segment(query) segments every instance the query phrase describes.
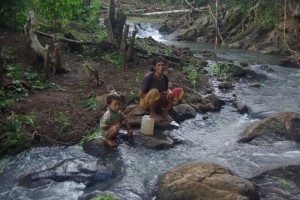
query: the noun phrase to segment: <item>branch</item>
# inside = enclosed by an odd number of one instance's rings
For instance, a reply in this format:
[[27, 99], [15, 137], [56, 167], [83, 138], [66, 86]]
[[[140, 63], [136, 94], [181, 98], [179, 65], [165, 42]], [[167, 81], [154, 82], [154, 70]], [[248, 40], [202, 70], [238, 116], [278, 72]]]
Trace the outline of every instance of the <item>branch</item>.
[[193, 11], [201, 12], [206, 11], [208, 10], [208, 6], [196, 8], [187, 0], [185, 0], [185, 1], [192, 10]]

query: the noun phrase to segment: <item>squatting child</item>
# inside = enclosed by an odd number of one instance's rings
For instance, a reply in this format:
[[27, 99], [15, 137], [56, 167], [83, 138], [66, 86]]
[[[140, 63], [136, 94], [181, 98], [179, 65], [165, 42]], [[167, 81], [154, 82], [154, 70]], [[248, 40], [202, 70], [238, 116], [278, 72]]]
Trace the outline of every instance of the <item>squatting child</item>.
[[128, 120], [125, 116], [120, 110], [121, 102], [121, 98], [119, 95], [115, 94], [109, 94], [107, 97], [107, 103], [108, 107], [107, 110], [101, 118], [100, 121], [100, 133], [104, 138], [105, 142], [110, 146], [112, 147], [117, 146], [117, 144], [114, 140], [114, 139], [119, 133], [120, 127], [123, 121], [125, 122], [127, 129], [129, 139], [133, 137], [133, 133], [132, 129]]

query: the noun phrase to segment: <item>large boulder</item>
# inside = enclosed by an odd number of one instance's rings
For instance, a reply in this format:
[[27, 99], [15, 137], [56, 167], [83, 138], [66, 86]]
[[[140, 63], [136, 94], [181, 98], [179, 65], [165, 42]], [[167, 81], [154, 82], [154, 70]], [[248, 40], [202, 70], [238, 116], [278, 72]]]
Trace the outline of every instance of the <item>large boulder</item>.
[[249, 181], [240, 177], [233, 175], [229, 170], [224, 167], [220, 165], [208, 163], [195, 163], [193, 164], [187, 164], [169, 171], [160, 177], [157, 184], [158, 189], [157, 200], [214, 200], [218, 199], [227, 200], [237, 199], [242, 200], [256, 200], [260, 198], [253, 184]]
[[49, 184], [53, 182], [73, 181], [78, 183], [82, 183], [88, 186], [92, 185], [99, 182], [103, 182], [112, 176], [114, 170], [112, 168], [106, 167], [100, 164], [96, 161], [92, 161], [73, 159], [68, 159], [63, 161], [48, 169], [36, 172], [24, 176], [19, 180], [19, 185], [30, 188], [34, 188]]
[[240, 142], [249, 142], [255, 139], [256, 140], [272, 141], [281, 140], [286, 140], [284, 139], [292, 140], [298, 142], [300, 141], [300, 115], [299, 113], [291, 112], [286, 112], [282, 113], [279, 113], [278, 115], [266, 118], [249, 126], [241, 135]]
[[253, 182], [258, 186], [258, 191], [261, 196], [264, 196], [264, 199], [274, 199], [278, 200], [295, 199], [300, 199], [300, 166], [298, 165], [293, 165], [289, 166], [286, 166], [271, 170], [265, 172], [261, 174], [250, 179]]

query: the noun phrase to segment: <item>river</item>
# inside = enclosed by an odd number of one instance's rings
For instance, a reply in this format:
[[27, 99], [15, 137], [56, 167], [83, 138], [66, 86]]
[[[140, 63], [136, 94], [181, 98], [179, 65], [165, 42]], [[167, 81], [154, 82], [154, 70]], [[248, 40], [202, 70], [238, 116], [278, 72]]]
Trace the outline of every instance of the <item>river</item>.
[[[153, 150], [140, 147], [134, 147], [123, 144], [119, 145], [118, 149], [100, 157], [94, 157], [84, 153], [81, 146], [41, 148], [35, 148], [1, 161], [0, 166], [0, 199], [45, 199], [49, 200], [62, 199], [68, 199], [73, 200], [86, 193], [99, 190], [108, 193], [114, 193], [123, 199], [136, 200], [156, 199], [153, 193], [158, 177], [167, 171], [183, 164], [195, 162], [211, 162], [220, 164], [227, 167], [240, 176], [248, 178], [267, 170], [286, 165], [300, 164], [300, 145], [291, 141], [282, 141], [271, 144], [265, 144], [261, 146], [237, 143], [239, 135], [247, 126], [260, 119], [280, 112], [289, 111], [300, 112], [300, 69], [285, 68], [278, 66], [278, 57], [240, 50], [221, 48], [215, 50], [213, 45], [182, 42], [166, 41], [158, 34], [156, 39], [168, 45], [174, 45], [184, 47], [189, 47], [197, 54], [200, 50], [207, 49], [214, 51], [220, 58], [229, 59], [246, 62], [250, 64], [251, 69], [260, 74], [266, 75], [266, 79], [259, 79], [260, 88], [250, 86], [258, 81], [245, 81], [235, 84], [235, 90], [224, 92], [219, 90], [215, 86], [215, 93], [223, 99], [231, 98], [234, 94], [251, 109], [249, 114], [238, 114], [235, 108], [230, 105], [225, 105], [220, 112], [212, 112], [197, 115], [196, 118], [184, 121], [179, 129], [164, 132], [165, 135], [177, 135], [184, 141], [173, 148], [165, 150]], [[49, 185], [35, 189], [28, 189], [17, 185], [19, 176], [45, 169], [68, 158], [75, 158], [89, 161], [95, 159], [107, 166], [119, 166], [121, 178], [108, 184], [97, 184], [88, 188], [83, 184], [68, 181]], [[261, 65], [268, 64], [270, 70], [266, 70]], [[212, 80], [213, 85], [217, 84], [217, 80]], [[214, 64], [214, 61], [209, 61], [209, 66]]]

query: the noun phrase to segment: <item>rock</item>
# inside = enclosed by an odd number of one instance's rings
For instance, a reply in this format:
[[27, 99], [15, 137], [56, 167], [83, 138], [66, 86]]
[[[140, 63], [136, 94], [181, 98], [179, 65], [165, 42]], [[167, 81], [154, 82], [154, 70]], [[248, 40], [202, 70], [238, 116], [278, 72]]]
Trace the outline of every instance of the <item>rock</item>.
[[149, 114], [149, 112], [144, 110], [138, 105], [129, 105], [124, 112], [125, 115], [136, 116], [141, 116]]
[[279, 48], [275, 42], [261, 42], [263, 43], [258, 43], [249, 48], [249, 50], [257, 51], [264, 54], [276, 54], [280, 53], [280, 49]]
[[247, 105], [246, 105], [242, 102], [236, 101], [235, 100], [234, 105], [238, 110], [239, 113], [242, 114], [248, 113], [249, 109], [248, 109]]
[[227, 200], [237, 199], [244, 200], [258, 200], [259, 196], [253, 184], [249, 181], [237, 176], [234, 176], [229, 170], [224, 167], [220, 165], [208, 163], [196, 163], [192, 164], [187, 164], [176, 168], [169, 171], [160, 177], [157, 184], [158, 192], [156, 200], [169, 200], [173, 199], [188, 200], [197, 200], [201, 199], [210, 200], [214, 200], [218, 199]]
[[210, 17], [206, 15], [202, 15], [202, 16], [196, 19], [193, 23], [193, 27], [199, 28], [206, 27], [210, 24], [210, 19], [211, 19]]
[[98, 138], [86, 142], [82, 144], [83, 148], [83, 151], [87, 154], [99, 157], [101, 157], [107, 153], [110, 149], [106, 147], [103, 143], [103, 138]]
[[242, 76], [246, 74], [246, 72], [244, 68], [235, 64], [230, 64], [229, 67], [228, 73], [229, 72], [231, 73], [233, 77], [237, 77]]
[[210, 111], [214, 111], [215, 109], [214, 105], [213, 104], [209, 102], [209, 103], [204, 104], [200, 103], [198, 103], [196, 104], [197, 108], [201, 110], [201, 111], [205, 113], [206, 112]]
[[[175, 144], [181, 144], [184, 139], [176, 136], [166, 136], [166, 135], [162, 133], [160, 129], [156, 129], [155, 128], [153, 136], [149, 136], [142, 134], [139, 130], [135, 130], [133, 139], [128, 139], [128, 138], [127, 134], [123, 133], [121, 133], [116, 137], [115, 141], [119, 144], [125, 144], [128, 146], [143, 148], [160, 150], [163, 149], [173, 148]], [[111, 151], [113, 150], [109, 147], [103, 144], [103, 139], [94, 139], [83, 144], [83, 149], [85, 153], [91, 155], [99, 157], [104, 157], [108, 155], [109, 154], [115, 154], [119, 152], [115, 151]], [[111, 155], [115, 157], [117, 156], [115, 155]]]
[[286, 166], [271, 170], [265, 172], [261, 174], [250, 179], [250, 181], [254, 182], [258, 187], [258, 191], [260, 195], [264, 197], [264, 199], [274, 199], [278, 200], [295, 199], [300, 199], [300, 166], [298, 165], [292, 165], [290, 166]]
[[274, 72], [274, 69], [269, 66], [270, 65], [262, 64], [264, 65], [260, 65], [259, 68], [264, 71], [267, 72]]
[[249, 126], [241, 135], [239, 142], [249, 142], [255, 139], [256, 140], [260, 139], [261, 140], [273, 142], [275, 140], [284, 140], [286, 139], [298, 142], [300, 141], [300, 115], [299, 113], [291, 112], [285, 112], [283, 113], [279, 113], [278, 115], [266, 118]]
[[102, 182], [106, 180], [111, 177], [113, 173], [113, 169], [101, 165], [96, 161], [92, 161], [72, 159], [67, 159], [48, 169], [32, 173], [25, 176], [19, 181], [19, 185], [30, 188], [34, 188], [42, 186], [50, 183], [54, 181], [56, 182], [73, 181], [78, 183], [82, 183], [88, 186], [94, 185], [95, 183]]
[[232, 83], [233, 82], [225, 81], [227, 82], [220, 83], [218, 86], [219, 89], [223, 89], [228, 90], [233, 88], [234, 87]]
[[221, 109], [221, 106], [225, 105], [225, 102], [221, 100], [218, 96], [214, 94], [210, 94], [208, 97], [210, 100], [210, 104], [211, 102], [214, 107], [214, 111], [217, 111]]
[[191, 28], [180, 31], [182, 32], [177, 36], [178, 40], [183, 41], [191, 41], [196, 40], [194, 39], [198, 36], [198, 32], [197, 28], [193, 27]]
[[99, 106], [99, 110], [100, 110], [104, 109], [107, 105], [106, 99], [107, 99], [108, 94], [105, 94], [101, 96], [96, 96], [95, 101], [97, 101]]
[[156, 130], [155, 129], [153, 136], [150, 136], [144, 135], [138, 131], [136, 132], [135, 132], [133, 140], [128, 140], [126, 136], [124, 135], [120, 135], [121, 142], [122, 142], [128, 145], [129, 146], [137, 147], [141, 148], [152, 149], [160, 150], [164, 149], [173, 148], [175, 143], [170, 137], [164, 135], [160, 132]]
[[186, 104], [180, 104], [176, 106], [173, 107], [173, 109], [179, 116], [179, 120], [176, 121], [183, 121], [187, 119], [195, 118], [197, 114], [197, 111], [191, 106], [189, 104], [185, 103]]
[[238, 111], [241, 115], [242, 114], [248, 113], [248, 109], [247, 105], [243, 104], [238, 104], [238, 108], [237, 106], [238, 110]]

